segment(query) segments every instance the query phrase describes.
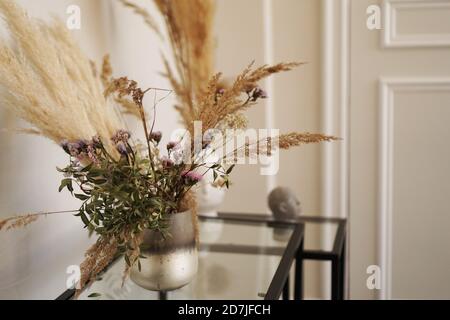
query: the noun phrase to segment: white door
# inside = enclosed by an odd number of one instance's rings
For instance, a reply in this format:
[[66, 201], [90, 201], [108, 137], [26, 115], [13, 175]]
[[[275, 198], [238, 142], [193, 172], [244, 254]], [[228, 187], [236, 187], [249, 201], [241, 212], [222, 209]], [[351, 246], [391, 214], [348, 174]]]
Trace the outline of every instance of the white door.
[[[332, 191], [340, 197], [343, 208], [348, 203], [350, 226], [349, 298], [414, 299], [450, 299], [450, 143], [450, 0], [343, 0], [332, 3], [338, 28], [334, 33], [336, 48], [340, 58], [335, 61], [335, 71], [340, 74], [336, 110], [341, 110], [331, 118], [348, 141], [329, 159], [336, 159], [341, 165], [333, 175], [342, 183]], [[366, 22], [377, 15], [377, 5], [381, 10], [381, 30], [370, 30]], [[377, 276], [377, 266], [382, 280], [378, 284], [370, 274]]]

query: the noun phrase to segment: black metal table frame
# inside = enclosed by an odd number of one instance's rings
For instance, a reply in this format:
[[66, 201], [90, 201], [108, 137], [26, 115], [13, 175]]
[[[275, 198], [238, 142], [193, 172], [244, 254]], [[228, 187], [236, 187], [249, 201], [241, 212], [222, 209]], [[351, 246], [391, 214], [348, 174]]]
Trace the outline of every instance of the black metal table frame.
[[[266, 300], [277, 300], [282, 296], [283, 300], [290, 300], [290, 273], [292, 266], [295, 260], [294, 300], [302, 300], [304, 296], [303, 275], [303, 261], [308, 260], [332, 261], [332, 300], [340, 300], [344, 299], [345, 286], [345, 253], [346, 231], [346, 219], [313, 217], [301, 217], [295, 220], [283, 221], [274, 220], [273, 216], [256, 214], [219, 213], [218, 217], [212, 217], [200, 216], [200, 220], [217, 220], [231, 222], [236, 222], [242, 224], [258, 224], [265, 223], [269, 226], [274, 227], [281, 226], [293, 228], [293, 232], [286, 248], [263, 248], [256, 246], [233, 246], [232, 251], [227, 245], [201, 245], [201, 249], [206, 247], [215, 252], [227, 252], [251, 254], [255, 254], [282, 255], [281, 260], [264, 298]], [[319, 250], [304, 250], [304, 222], [327, 223], [337, 223], [339, 224], [332, 251], [331, 252]], [[67, 300], [72, 299], [75, 293], [75, 289], [68, 289], [57, 298], [57, 300]], [[167, 299], [167, 293], [160, 293], [160, 299]]]
[[[338, 225], [338, 227], [331, 251], [323, 250], [305, 250], [303, 239], [295, 256], [296, 267], [295, 265], [295, 279], [294, 300], [303, 300], [304, 296], [303, 289], [303, 263], [305, 260], [324, 261], [330, 261], [332, 265], [331, 276], [331, 300], [345, 300], [346, 278], [346, 249], [347, 227], [347, 220], [342, 218], [320, 217], [315, 217], [301, 216], [296, 219], [283, 221], [285, 223], [301, 224], [308, 223], [333, 223]], [[247, 222], [251, 221], [273, 223], [278, 223], [273, 217], [268, 215], [254, 214], [219, 213], [218, 218], [226, 218], [226, 220], [234, 220]], [[290, 295], [289, 280], [289, 276], [287, 276], [283, 292], [283, 299], [288, 300]]]
[[231, 249], [226, 245], [211, 245], [207, 246], [210, 251], [215, 252], [226, 252], [233, 253], [254, 254], [282, 255], [282, 257], [264, 298], [266, 300], [277, 300], [282, 296], [284, 300], [289, 300], [290, 296], [290, 290], [289, 286], [290, 280], [290, 273], [292, 266], [295, 260], [295, 278], [294, 299], [299, 300], [303, 299], [303, 263], [301, 259], [304, 245], [304, 224], [297, 221], [284, 221], [274, 220], [271, 216], [265, 215], [260, 215], [219, 213], [217, 217], [208, 217], [200, 216], [199, 218], [203, 220], [217, 220], [231, 222], [236, 222], [240, 224], [260, 224], [264, 223], [273, 228], [287, 226], [293, 228], [293, 232], [287, 245], [286, 248], [274, 247], [275, 248], [266, 247], [241, 245], [235, 246]]

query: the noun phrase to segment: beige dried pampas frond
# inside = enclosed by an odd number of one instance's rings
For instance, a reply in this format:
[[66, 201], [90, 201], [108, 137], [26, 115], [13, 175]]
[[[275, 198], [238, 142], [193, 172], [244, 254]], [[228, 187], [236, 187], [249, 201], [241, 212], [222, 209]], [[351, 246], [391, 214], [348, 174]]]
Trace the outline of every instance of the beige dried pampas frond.
[[211, 0], [182, 0], [176, 1], [154, 0], [156, 5], [164, 19], [172, 48], [176, 69], [181, 86], [185, 88], [193, 98], [201, 94], [214, 72], [214, 42], [213, 29], [215, 10], [215, 1]]
[[108, 88], [111, 82], [113, 72], [109, 54], [103, 57], [102, 67], [100, 77], [100, 79], [102, 83], [104, 89]]
[[276, 150], [287, 150], [304, 145], [321, 143], [326, 142], [331, 142], [341, 140], [339, 138], [318, 133], [306, 133], [292, 132], [290, 133], [284, 134], [274, 137], [268, 137], [252, 142], [248, 142], [243, 146], [237, 148], [238, 153], [242, 151], [245, 157], [252, 158], [260, 155], [267, 156], [272, 156]]
[[70, 210], [68, 211], [43, 212], [36, 213], [24, 214], [15, 216], [0, 220], [0, 231], [5, 230], [9, 230], [21, 228], [27, 226], [32, 223], [38, 220], [39, 218], [44, 217], [51, 215], [68, 214], [78, 212], [76, 211]]
[[[266, 65], [256, 68], [251, 64], [239, 74], [231, 85], [224, 85], [220, 72], [214, 76], [214, 42], [213, 29], [215, 10], [215, 0], [179, 0], [175, 1], [159, 0], [153, 0], [164, 20], [172, 49], [172, 56], [174, 63], [174, 69], [170, 65], [168, 57], [163, 57], [167, 76], [178, 99], [176, 109], [180, 114], [184, 125], [194, 137], [194, 121], [201, 121], [204, 132], [210, 129], [243, 129], [247, 127], [247, 120], [244, 114], [249, 108], [255, 105], [258, 99], [267, 97], [265, 93], [258, 85], [261, 81], [268, 77], [278, 73], [289, 71], [304, 64], [295, 62], [289, 63], [281, 63], [271, 66]], [[273, 143], [284, 149], [305, 144], [336, 140], [336, 138], [319, 134], [299, 133], [291, 133], [274, 138]], [[259, 141], [254, 145], [243, 146], [247, 154], [271, 153], [271, 146], [262, 150], [265, 141]]]
[[0, 13], [10, 31], [11, 37], [18, 49], [14, 50], [3, 41], [0, 45], [0, 84], [2, 105], [12, 110], [19, 116], [31, 124], [45, 136], [57, 143], [67, 140], [90, 139], [97, 134], [102, 137], [107, 146], [112, 136], [121, 126], [114, 109], [108, 105], [102, 93], [100, 82], [93, 74], [91, 63], [82, 52], [62, 22], [56, 20], [49, 24], [37, 19], [29, 17], [24, 10], [17, 5], [15, 1], [0, 1]]
[[95, 281], [97, 277], [113, 260], [116, 254], [118, 249], [118, 245], [116, 240], [114, 239], [100, 237], [96, 243], [89, 248], [85, 254], [85, 259], [80, 265], [81, 277], [79, 283], [81, 289], [77, 289], [75, 296], [75, 298], [78, 298], [84, 288], [88, 286]]
[[0, 230], [1, 232], [4, 228], [6, 230], [10, 230], [22, 228], [34, 222], [38, 219], [40, 215], [34, 214], [30, 214], [23, 216], [10, 218], [3, 220], [0, 221]]
[[[111, 87], [114, 80], [112, 76], [113, 76], [113, 71], [109, 55], [105, 55], [103, 59], [102, 67], [100, 77], [104, 90], [104, 94], [107, 99], [111, 93]], [[114, 97], [114, 101], [121, 107], [120, 113], [131, 115], [139, 119], [141, 115], [138, 106], [132, 101], [127, 98], [123, 98]]]
[[[163, 57], [165, 61], [166, 76], [170, 81], [173, 89], [179, 100], [178, 109], [184, 122], [188, 122], [186, 115], [194, 111], [194, 100], [202, 95], [206, 89], [209, 80], [214, 73], [214, 42], [213, 29], [215, 10], [215, 0], [179, 0], [175, 1], [153, 0], [164, 20], [167, 34], [172, 50], [172, 60], [167, 57]], [[140, 15], [151, 28], [159, 34], [159, 29], [155, 27], [154, 20], [146, 9], [126, 0], [118, 0], [125, 5], [133, 10], [136, 14]], [[173, 68], [167, 61], [173, 61]], [[148, 23], [149, 19], [153, 23]]]
[[206, 91], [197, 101], [193, 112], [188, 114], [183, 114], [184, 121], [187, 127], [192, 131], [192, 126], [194, 121], [202, 121], [203, 129], [206, 130], [215, 128], [222, 122], [232, 115], [241, 114], [246, 111], [255, 104], [256, 100], [253, 99], [248, 93], [255, 89], [260, 81], [274, 74], [291, 70], [302, 63], [281, 63], [274, 66], [263, 66], [253, 69], [253, 64], [250, 64], [241, 74], [237, 76], [234, 82], [230, 87], [222, 89], [220, 95], [217, 94], [221, 86], [221, 74], [217, 74], [210, 80]]
[[39, 136], [43, 134], [38, 130], [33, 128], [13, 128], [11, 129], [1, 129], [0, 132], [3, 133], [13, 133], [20, 134], [35, 135]]
[[330, 142], [340, 140], [339, 138], [333, 136], [329, 136], [322, 134], [305, 133], [301, 133], [293, 132], [294, 133], [283, 134], [276, 138], [274, 142], [281, 149], [286, 150], [303, 145], [309, 144], [313, 144], [325, 142]]

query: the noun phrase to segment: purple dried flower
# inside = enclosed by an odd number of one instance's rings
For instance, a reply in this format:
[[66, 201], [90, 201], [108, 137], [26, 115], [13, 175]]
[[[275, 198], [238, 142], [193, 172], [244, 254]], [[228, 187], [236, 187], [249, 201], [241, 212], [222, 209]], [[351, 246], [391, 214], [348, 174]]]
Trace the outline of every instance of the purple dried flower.
[[264, 99], [268, 98], [267, 92], [262, 89], [258, 87], [256, 88], [255, 88], [252, 95], [252, 99], [253, 101], [257, 101], [259, 99]]
[[167, 150], [169, 150], [169, 151], [174, 149], [178, 146], [178, 142], [169, 142], [167, 145]]
[[87, 151], [86, 149], [87, 157], [95, 164], [99, 164], [100, 162], [97, 156], [96, 151], [96, 150], [93, 144], [91, 144], [87, 146]]
[[95, 148], [99, 148], [103, 145], [102, 144], [100, 137], [97, 135], [92, 138], [92, 146]]
[[196, 183], [202, 180], [204, 176], [196, 172], [190, 171], [183, 171], [181, 175], [183, 177], [189, 181], [187, 182]]
[[116, 147], [119, 153], [123, 156], [127, 156], [128, 154], [127, 148], [125, 146], [123, 142], [119, 142]]
[[84, 152], [87, 146], [87, 145], [84, 141], [80, 140], [76, 142], [65, 142], [62, 146], [65, 151], [70, 155], [74, 157], [76, 157], [80, 156], [80, 154]]
[[69, 144], [70, 143], [66, 140], [63, 140], [60, 144], [60, 145], [66, 153], [70, 155]]
[[115, 143], [113, 144], [118, 144], [121, 142], [126, 144], [130, 138], [131, 137], [131, 133], [127, 131], [123, 130], [120, 130], [116, 132], [116, 134], [110, 139]]
[[75, 143], [78, 144], [80, 152], [84, 151], [87, 147], [88, 146], [88, 142], [87, 142], [84, 140], [80, 140]]
[[174, 163], [172, 160], [167, 157], [163, 157], [161, 162], [162, 162], [163, 169], [164, 167], [165, 169], [173, 167]]
[[265, 99], [267, 99], [269, 97], [266, 91], [265, 91], [261, 89], [262, 90], [258, 93], [260, 94], [260, 98]]
[[84, 140], [79, 140], [74, 142], [70, 142], [64, 139], [60, 144], [60, 145], [66, 153], [75, 158], [83, 158], [87, 157], [93, 162], [98, 163], [96, 151], [96, 143], [101, 143], [98, 141], [96, 142], [96, 137], [94, 137], [92, 141], [88, 142]]
[[157, 143], [158, 144], [159, 144], [162, 138], [162, 132], [160, 131], [155, 131], [157, 132], [152, 132], [150, 135], [150, 140], [151, 140]]

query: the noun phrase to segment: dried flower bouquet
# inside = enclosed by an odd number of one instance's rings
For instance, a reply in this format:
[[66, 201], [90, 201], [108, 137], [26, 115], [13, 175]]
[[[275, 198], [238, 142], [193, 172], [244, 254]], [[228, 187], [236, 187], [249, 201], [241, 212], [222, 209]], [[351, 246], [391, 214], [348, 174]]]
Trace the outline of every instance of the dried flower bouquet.
[[[266, 98], [266, 94], [257, 84], [272, 74], [290, 70], [299, 64], [283, 63], [273, 66], [247, 67], [230, 86], [223, 86], [219, 74], [212, 76], [211, 61], [204, 43], [210, 41], [210, 19], [195, 23], [190, 12], [202, 10], [208, 18], [213, 9], [211, 0], [175, 1], [154, 0], [165, 19], [175, 57], [178, 78], [166, 62], [167, 75], [179, 100], [178, 111], [187, 130], [186, 135], [165, 145], [161, 143], [162, 133], [154, 130], [156, 113], [150, 119], [144, 107], [144, 95], [161, 90], [155, 88], [141, 89], [137, 83], [125, 77], [114, 79], [108, 57], [104, 59], [101, 75], [97, 76], [92, 64], [80, 50], [63, 24], [57, 21], [50, 24], [30, 17], [13, 1], [0, 1], [0, 12], [7, 24], [17, 49], [0, 43], [0, 103], [34, 126], [24, 131], [45, 136], [60, 145], [70, 158], [69, 166], [59, 170], [65, 175], [59, 190], [67, 189], [82, 202], [78, 214], [88, 230], [98, 235], [98, 240], [86, 253], [86, 258], [81, 265], [80, 288], [86, 287], [118, 254], [123, 255], [127, 265], [124, 276], [128, 275], [133, 264], [140, 265], [140, 248], [143, 230], [148, 229], [164, 232], [167, 216], [190, 209], [196, 212], [192, 189], [208, 171], [213, 171], [216, 186], [228, 187], [234, 165], [227, 162], [230, 154], [226, 152], [213, 163], [206, 163], [204, 156], [225, 147], [225, 143], [212, 136], [205, 140], [203, 135], [213, 128], [221, 132], [226, 128], [244, 128], [246, 121], [242, 119], [243, 113], [260, 99]], [[275, 137], [267, 137], [235, 147], [231, 153], [232, 159], [241, 150], [246, 158], [263, 154], [269, 156], [279, 148], [284, 149], [311, 143], [334, 140], [336, 138], [319, 134], [288, 133]], [[121, 117], [122, 113], [132, 114], [140, 119], [145, 136], [145, 142], [134, 141]], [[0, 220], [0, 230], [22, 227], [36, 220], [42, 213]], [[144, 17], [149, 25], [155, 27], [150, 16], [144, 10], [126, 1], [122, 1]], [[198, 120], [202, 123], [201, 142], [195, 136], [195, 124]]]

